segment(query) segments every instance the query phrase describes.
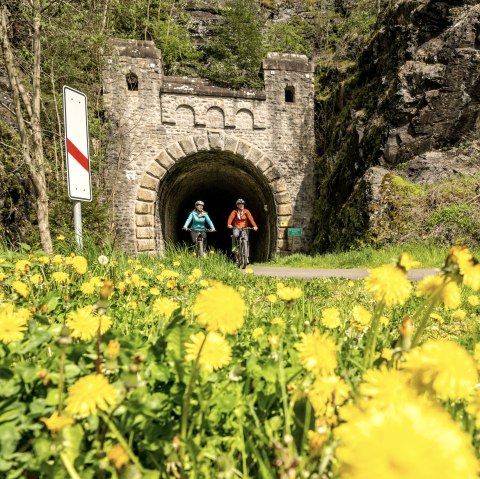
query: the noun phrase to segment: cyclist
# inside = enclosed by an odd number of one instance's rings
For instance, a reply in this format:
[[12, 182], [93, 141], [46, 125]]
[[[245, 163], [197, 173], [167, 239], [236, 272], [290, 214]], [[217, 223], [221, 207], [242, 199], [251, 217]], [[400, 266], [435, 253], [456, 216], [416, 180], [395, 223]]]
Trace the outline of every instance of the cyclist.
[[206, 237], [207, 225], [209, 230], [214, 231], [216, 230], [207, 212], [203, 210], [204, 206], [204, 202], [199, 200], [195, 202], [195, 208], [189, 215], [183, 227], [183, 230], [188, 230], [191, 223], [191, 238], [194, 245], [200, 233], [206, 246]]
[[[241, 199], [237, 199], [236, 204], [237, 208], [232, 211], [229, 216], [227, 223], [227, 228], [233, 229], [232, 242], [232, 252], [236, 251], [237, 244], [242, 228], [246, 228], [250, 226], [257, 232], [258, 228], [249, 210], [245, 208], [245, 200]], [[244, 233], [248, 238], [248, 230], [245, 230]]]

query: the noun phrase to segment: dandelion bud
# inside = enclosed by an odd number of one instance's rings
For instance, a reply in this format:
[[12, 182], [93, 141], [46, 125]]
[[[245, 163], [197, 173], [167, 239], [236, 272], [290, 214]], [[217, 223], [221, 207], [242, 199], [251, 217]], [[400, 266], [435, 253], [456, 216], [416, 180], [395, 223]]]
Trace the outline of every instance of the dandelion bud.
[[115, 359], [119, 356], [120, 352], [120, 343], [116, 340], [110, 340], [107, 347], [105, 354], [105, 356], [109, 359]]
[[104, 300], [108, 299], [111, 295], [113, 290], [113, 285], [112, 281], [108, 280], [104, 280], [102, 288], [100, 290], [100, 297], [103, 301]]
[[412, 333], [413, 333], [413, 326], [412, 319], [408, 316], [404, 316], [401, 323], [400, 328], [401, 342], [401, 346], [403, 351], [409, 351], [410, 349]]

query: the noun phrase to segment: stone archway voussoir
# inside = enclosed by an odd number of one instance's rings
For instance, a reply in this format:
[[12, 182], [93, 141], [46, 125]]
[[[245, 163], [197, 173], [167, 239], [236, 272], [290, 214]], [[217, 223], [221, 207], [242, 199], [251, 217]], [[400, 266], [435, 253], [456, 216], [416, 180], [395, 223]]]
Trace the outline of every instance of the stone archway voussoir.
[[253, 146], [253, 145], [243, 140], [239, 140], [236, 151], [236, 154], [244, 158], [246, 158], [248, 154]]
[[199, 151], [207, 151], [209, 150], [209, 146], [208, 137], [205, 135], [200, 135], [202, 136], [197, 136], [193, 137], [193, 140], [196, 146], [198, 152]]
[[178, 141], [181, 147], [185, 154], [186, 155], [192, 155], [198, 152], [197, 146], [196, 145], [192, 137], [182, 139]]
[[264, 172], [272, 166], [272, 162], [271, 161], [267, 156], [263, 156], [255, 165], [262, 173]]

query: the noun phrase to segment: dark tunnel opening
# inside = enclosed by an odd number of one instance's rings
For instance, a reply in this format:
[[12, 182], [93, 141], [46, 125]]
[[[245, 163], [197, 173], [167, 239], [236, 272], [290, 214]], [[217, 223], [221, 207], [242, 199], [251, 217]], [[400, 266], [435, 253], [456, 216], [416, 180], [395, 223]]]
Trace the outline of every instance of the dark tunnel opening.
[[190, 243], [190, 233], [181, 230], [197, 199], [204, 201], [205, 207], [217, 231], [207, 235], [208, 246], [229, 254], [231, 247], [231, 232], [227, 227], [227, 220], [230, 213], [235, 207], [236, 199], [243, 198], [246, 202], [246, 208], [250, 210], [259, 228], [258, 232], [250, 231], [250, 262], [266, 261], [275, 250], [276, 217], [274, 199], [267, 181], [255, 167], [240, 157], [226, 152], [209, 151], [198, 153], [180, 161], [169, 170], [167, 176], [163, 178], [158, 197], [158, 212], [161, 223], [162, 235], [166, 243]]

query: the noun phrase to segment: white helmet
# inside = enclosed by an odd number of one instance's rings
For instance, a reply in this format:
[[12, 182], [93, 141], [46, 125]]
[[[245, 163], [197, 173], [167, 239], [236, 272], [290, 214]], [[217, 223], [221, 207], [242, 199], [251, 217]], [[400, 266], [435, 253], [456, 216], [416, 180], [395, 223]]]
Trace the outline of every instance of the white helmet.
[[204, 205], [204, 202], [200, 200], [199, 200], [195, 202], [195, 206], [200, 205]]

